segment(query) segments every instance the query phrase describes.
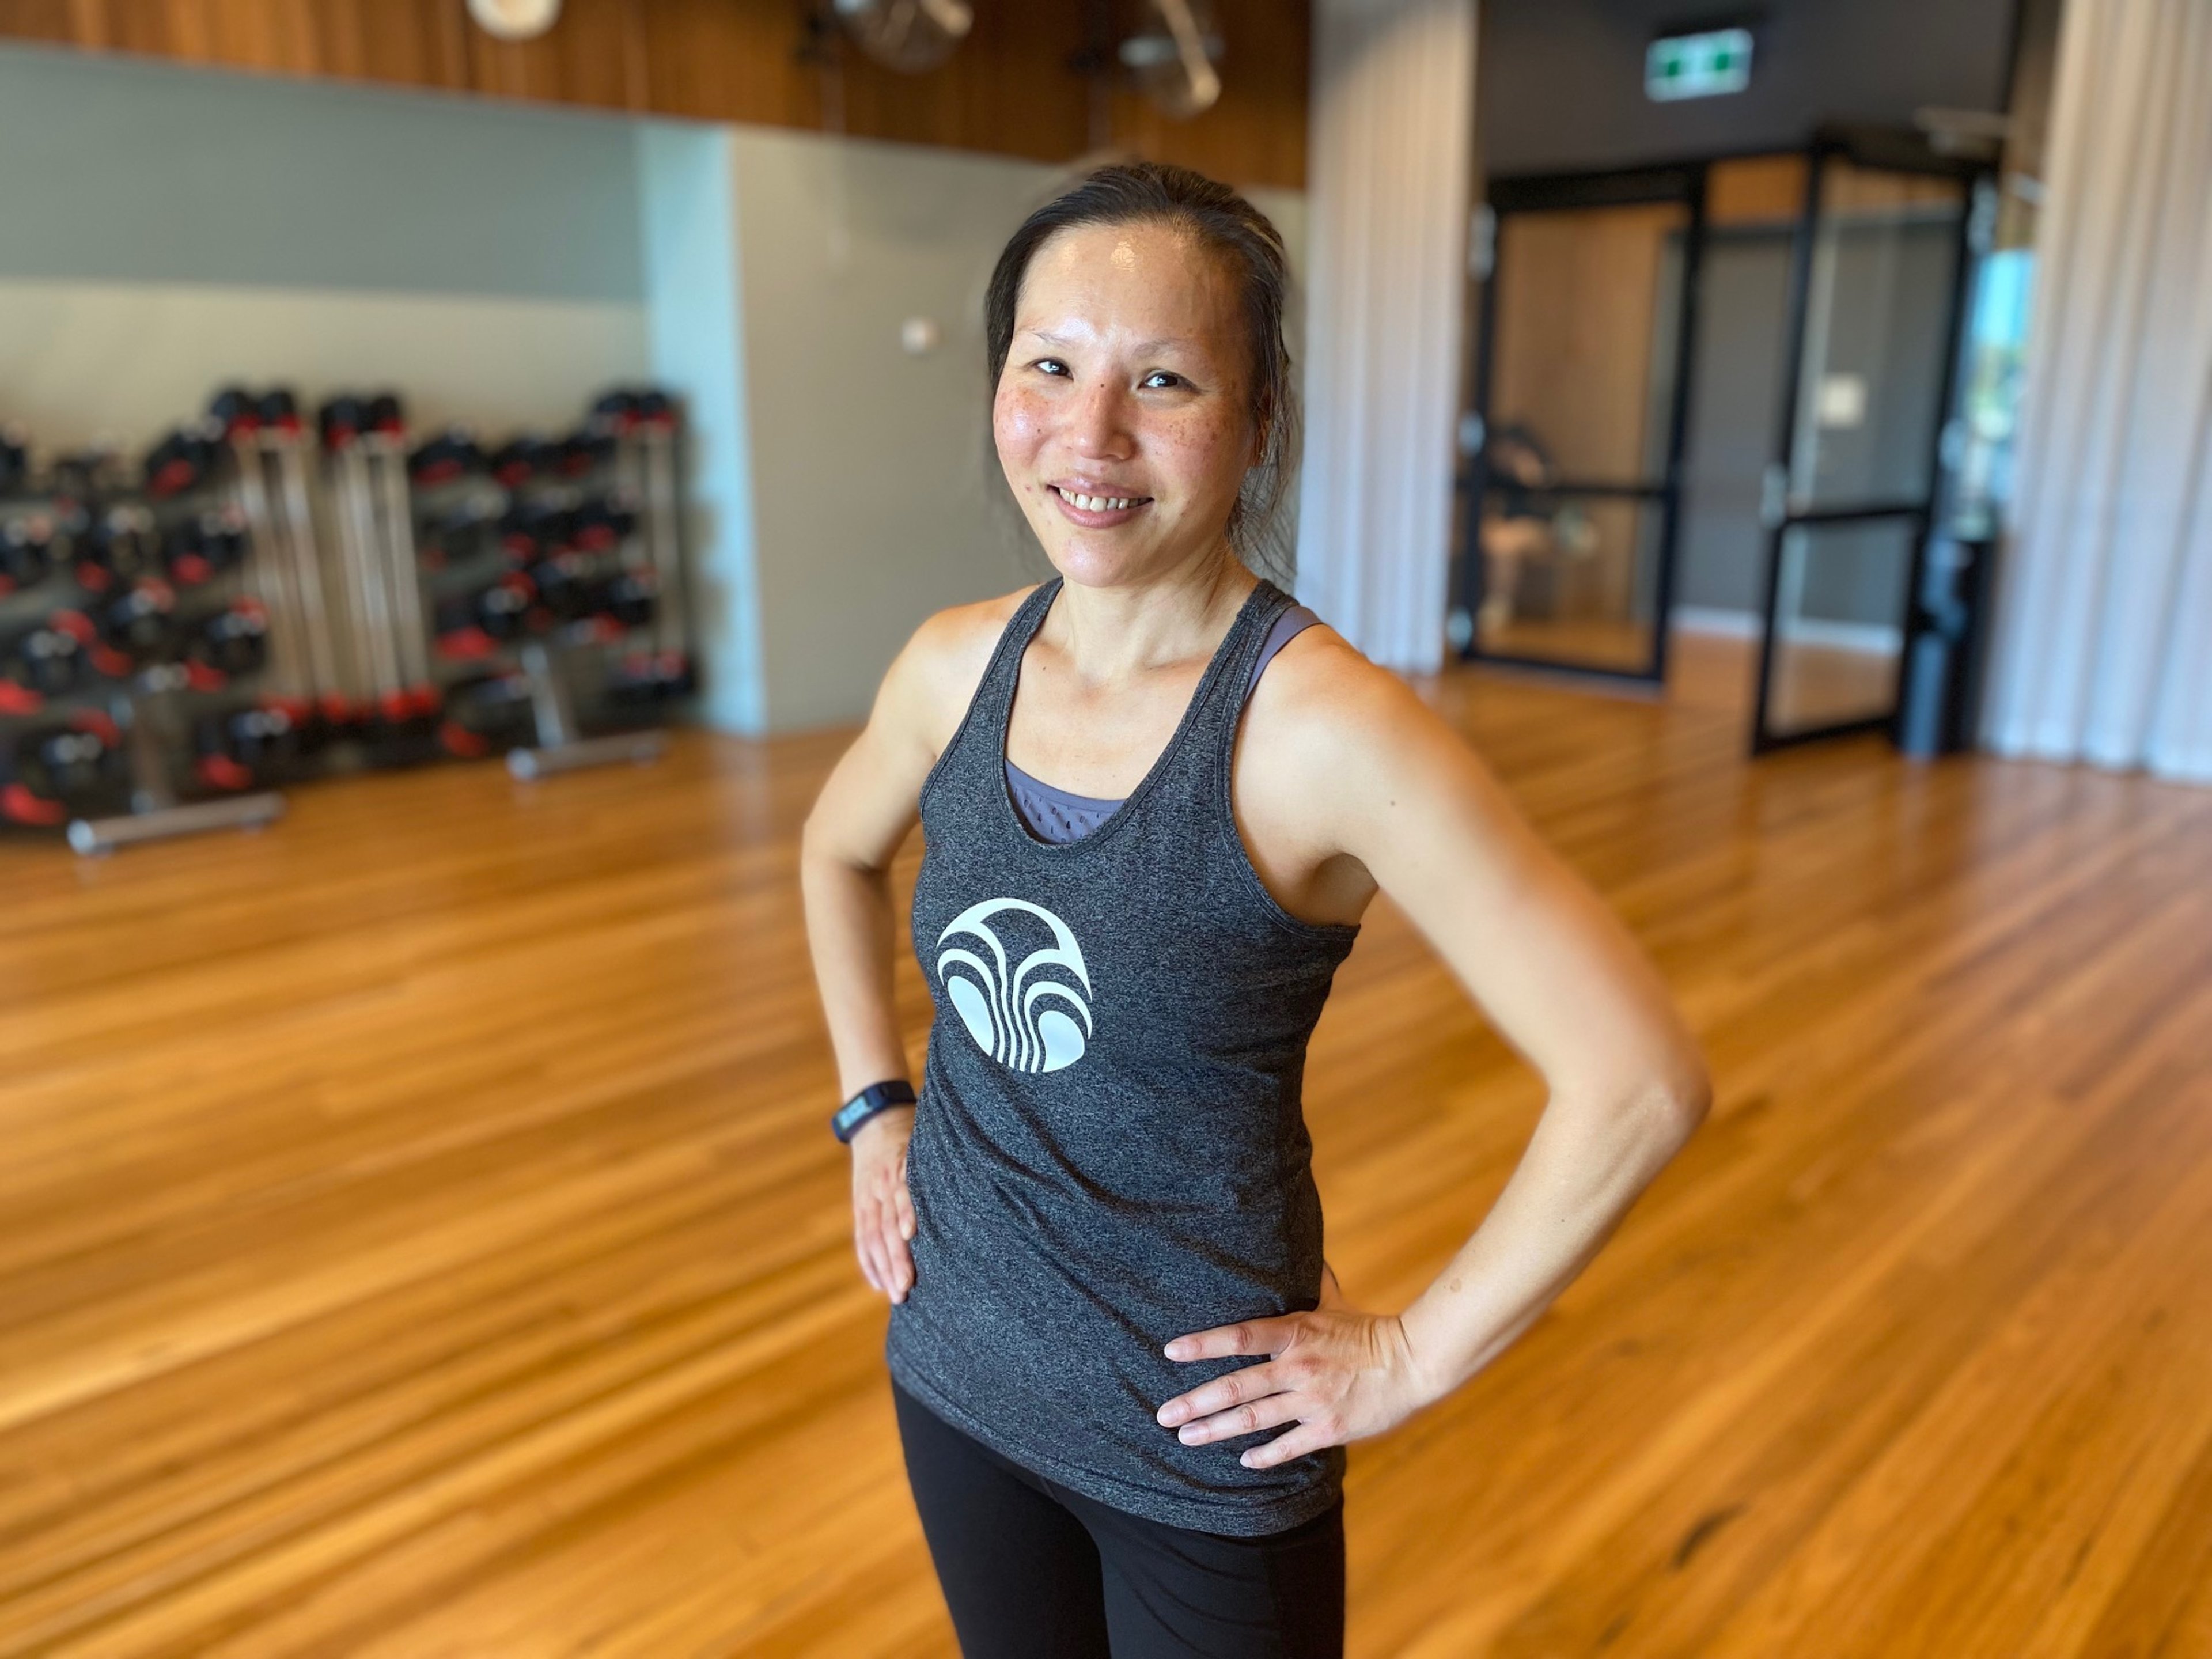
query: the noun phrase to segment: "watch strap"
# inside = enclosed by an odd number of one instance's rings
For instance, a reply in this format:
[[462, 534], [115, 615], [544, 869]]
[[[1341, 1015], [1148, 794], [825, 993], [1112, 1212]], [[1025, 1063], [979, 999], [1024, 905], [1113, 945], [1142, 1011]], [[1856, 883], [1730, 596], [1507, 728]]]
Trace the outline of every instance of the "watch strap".
[[849, 1142], [860, 1127], [882, 1112], [895, 1107], [915, 1104], [918, 1097], [910, 1082], [903, 1079], [890, 1079], [869, 1085], [846, 1102], [830, 1119], [832, 1130], [841, 1142]]

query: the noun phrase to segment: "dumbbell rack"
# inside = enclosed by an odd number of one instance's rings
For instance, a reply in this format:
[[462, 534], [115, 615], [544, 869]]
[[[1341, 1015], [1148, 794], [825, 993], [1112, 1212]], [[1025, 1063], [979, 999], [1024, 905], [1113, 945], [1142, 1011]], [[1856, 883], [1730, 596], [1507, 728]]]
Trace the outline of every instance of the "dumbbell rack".
[[[648, 728], [587, 736], [573, 688], [580, 668], [601, 667], [600, 717], [668, 706], [696, 689], [680, 531], [677, 412], [665, 395], [649, 390], [613, 392], [599, 400], [582, 429], [557, 443], [524, 435], [485, 455], [463, 434], [445, 434], [416, 451], [416, 482], [428, 492], [425, 520], [439, 526], [438, 542], [468, 541], [470, 526], [501, 558], [440, 557], [463, 579], [448, 584], [438, 608], [441, 653], [477, 668], [447, 689], [528, 718], [532, 739], [507, 748], [507, 766], [523, 781], [608, 763], [650, 762], [665, 750], [664, 734]], [[579, 594], [598, 592], [580, 614]]]
[[5, 660], [0, 701], [7, 750], [6, 817], [30, 826], [60, 826], [80, 853], [100, 854], [130, 842], [216, 829], [258, 826], [283, 812], [282, 797], [265, 792], [187, 803], [180, 799], [173, 769], [173, 706], [180, 696], [218, 690], [258, 665], [266, 623], [258, 605], [241, 594], [193, 617], [178, 614], [178, 590], [219, 599], [230, 586], [240, 528], [189, 498], [192, 469], [176, 452], [155, 452], [142, 487], [127, 477], [118, 456], [93, 453], [66, 458], [34, 478], [22, 443], [0, 441], [0, 541], [6, 543], [8, 577], [0, 586]]
[[[276, 787], [359, 769], [501, 753], [520, 780], [659, 756], [666, 740], [650, 725], [696, 690], [679, 523], [677, 412], [652, 390], [611, 392], [568, 439], [518, 439], [487, 457], [464, 432], [447, 431], [410, 450], [396, 398], [332, 398], [309, 422], [288, 392], [218, 393], [208, 416], [163, 438], [136, 473], [116, 455], [64, 458], [31, 488], [27, 458], [0, 441], [0, 815], [51, 827], [69, 817], [68, 838], [84, 853], [197, 830], [265, 823], [283, 809]], [[9, 812], [10, 721], [37, 715], [46, 774], [31, 816]], [[159, 569], [179, 586], [231, 599], [188, 629]], [[71, 605], [51, 603], [67, 579], [81, 591]]]
[[271, 790], [180, 803], [168, 775], [168, 758], [174, 743], [159, 732], [158, 698], [180, 684], [161, 677], [166, 671], [155, 670], [143, 676], [139, 691], [118, 700], [125, 706], [117, 717], [128, 743], [133, 784], [129, 812], [69, 820], [66, 834], [70, 847], [82, 855], [104, 855], [127, 845], [222, 829], [257, 829], [281, 817], [286, 808], [283, 795]]
[[[623, 658], [615, 669], [618, 684], [642, 691], [647, 701], [687, 695], [695, 688], [686, 628], [690, 611], [679, 538], [680, 496], [676, 477], [676, 413], [665, 396], [648, 391], [611, 393], [598, 402], [586, 431], [611, 447], [611, 467], [617, 495], [635, 503], [655, 597], [647, 651]], [[659, 730], [581, 738], [568, 685], [540, 644], [532, 641], [522, 649], [523, 670], [531, 678], [539, 742], [509, 752], [507, 763], [514, 776], [527, 780], [610, 762], [650, 762], [665, 750], [665, 738]]]

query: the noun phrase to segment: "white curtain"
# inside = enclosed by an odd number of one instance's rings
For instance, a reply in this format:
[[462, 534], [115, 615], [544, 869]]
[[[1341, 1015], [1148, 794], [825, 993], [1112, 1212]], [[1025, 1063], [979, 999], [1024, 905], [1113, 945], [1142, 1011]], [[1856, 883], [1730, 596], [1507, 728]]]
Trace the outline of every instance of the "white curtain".
[[2212, 0], [2070, 0], [2063, 26], [2015, 500], [1993, 651], [1984, 737], [1999, 752], [2148, 769], [2212, 783]]
[[1415, 672], [1437, 667], [1443, 655], [1469, 213], [1475, 38], [1475, 0], [1316, 0], [1310, 150], [1307, 396], [1308, 425], [1299, 504], [1297, 596], [1376, 661]]

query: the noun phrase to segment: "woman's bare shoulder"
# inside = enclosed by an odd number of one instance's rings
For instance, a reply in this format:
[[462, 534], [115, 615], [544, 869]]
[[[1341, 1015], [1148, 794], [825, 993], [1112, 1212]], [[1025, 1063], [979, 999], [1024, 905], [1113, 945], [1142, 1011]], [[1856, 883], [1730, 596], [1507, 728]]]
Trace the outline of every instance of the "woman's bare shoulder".
[[1315, 742], [1361, 743], [1426, 709], [1401, 678], [1375, 665], [1327, 623], [1303, 629], [1285, 646], [1261, 677], [1252, 700], [1252, 723], [1271, 740], [1279, 738], [1293, 746], [1309, 749]]
[[1261, 677], [1250, 705], [1242, 763], [1259, 787], [1308, 816], [1318, 802], [1340, 809], [1401, 797], [1408, 785], [1419, 791], [1423, 775], [1480, 767], [1472, 750], [1404, 678], [1376, 665], [1333, 629], [1322, 624], [1296, 635]]
[[1006, 627], [1025, 599], [1035, 591], [1035, 584], [1006, 595], [945, 609], [927, 618], [914, 633], [886, 674], [878, 715], [917, 722], [933, 751], [947, 741], [973, 697]]

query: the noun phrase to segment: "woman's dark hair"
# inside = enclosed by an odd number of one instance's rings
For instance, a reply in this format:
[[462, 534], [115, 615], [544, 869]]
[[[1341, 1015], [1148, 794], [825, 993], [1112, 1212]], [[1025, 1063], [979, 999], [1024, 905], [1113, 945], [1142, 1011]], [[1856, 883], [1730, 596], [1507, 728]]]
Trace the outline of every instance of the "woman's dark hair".
[[1273, 223], [1238, 192], [1189, 168], [1147, 161], [1102, 167], [1031, 213], [1009, 240], [996, 263], [985, 298], [985, 330], [989, 382], [995, 388], [1009, 355], [1021, 284], [1037, 250], [1054, 234], [1082, 226], [1156, 223], [1184, 232], [1223, 260], [1240, 291], [1249, 353], [1250, 416], [1262, 439], [1260, 460], [1245, 474], [1226, 532], [1240, 558], [1286, 574], [1290, 562], [1278, 527], [1298, 453], [1299, 411], [1283, 328], [1290, 282], [1283, 240]]

